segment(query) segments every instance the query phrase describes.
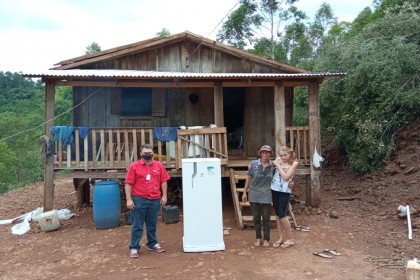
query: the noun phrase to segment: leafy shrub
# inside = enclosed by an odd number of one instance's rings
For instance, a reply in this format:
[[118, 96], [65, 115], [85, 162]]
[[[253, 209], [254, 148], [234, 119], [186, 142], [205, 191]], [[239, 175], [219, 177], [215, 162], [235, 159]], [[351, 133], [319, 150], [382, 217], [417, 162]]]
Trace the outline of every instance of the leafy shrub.
[[420, 117], [420, 52], [418, 39], [420, 27], [420, 16], [413, 17], [410, 10], [402, 10], [397, 14], [390, 14], [374, 23], [367, 26], [362, 32], [355, 36], [339, 43], [333, 43], [324, 50], [315, 67], [319, 71], [326, 71], [347, 72], [346, 78], [340, 79], [331, 79], [325, 82], [321, 88], [321, 105], [322, 127], [325, 131], [332, 134], [337, 144], [345, 148], [348, 154], [350, 166], [357, 171], [368, 172], [375, 170], [385, 161], [389, 158], [394, 148], [394, 136], [403, 126]]

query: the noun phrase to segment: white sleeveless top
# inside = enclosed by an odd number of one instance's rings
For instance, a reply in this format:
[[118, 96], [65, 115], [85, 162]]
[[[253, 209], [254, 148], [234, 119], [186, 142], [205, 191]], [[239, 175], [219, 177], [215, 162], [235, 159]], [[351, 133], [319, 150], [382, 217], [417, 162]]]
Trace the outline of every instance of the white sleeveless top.
[[[292, 193], [292, 188], [291, 190], [288, 186], [290, 181], [292, 181], [292, 177], [288, 180], [283, 179], [278, 169], [276, 167], [275, 169], [273, 179], [271, 183], [271, 189], [275, 191], [287, 193]], [[287, 172], [290, 167], [287, 167], [282, 169], [287, 173]]]

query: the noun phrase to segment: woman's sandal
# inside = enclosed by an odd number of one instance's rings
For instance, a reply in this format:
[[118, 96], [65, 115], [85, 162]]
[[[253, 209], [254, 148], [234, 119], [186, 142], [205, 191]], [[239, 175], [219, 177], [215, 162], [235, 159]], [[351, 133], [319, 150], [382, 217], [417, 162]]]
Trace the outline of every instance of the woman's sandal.
[[256, 247], [260, 247], [261, 245], [261, 240], [256, 240], [258, 241], [255, 241], [253, 245]]
[[313, 255], [318, 256], [324, 258], [332, 258], [332, 256], [325, 252], [313, 252]]
[[310, 231], [310, 228], [309, 227], [305, 225], [300, 225], [302, 226], [298, 226], [295, 228], [297, 231], [308, 232]]
[[324, 249], [324, 252], [330, 254], [334, 256], [339, 256], [342, 254], [340, 253], [335, 249]]
[[284, 243], [279, 246], [282, 248], [289, 248], [295, 245], [294, 244], [294, 243]]
[[280, 242], [277, 241], [273, 243], [273, 247], [276, 248], [280, 247], [280, 246], [284, 243]]
[[295, 246], [295, 243], [287, 242], [288, 241], [284, 242], [284, 243], [280, 245], [280, 248], [289, 248]]
[[263, 243], [263, 247], [267, 247], [265, 248], [270, 247], [270, 243], [269, 242], [265, 240]]

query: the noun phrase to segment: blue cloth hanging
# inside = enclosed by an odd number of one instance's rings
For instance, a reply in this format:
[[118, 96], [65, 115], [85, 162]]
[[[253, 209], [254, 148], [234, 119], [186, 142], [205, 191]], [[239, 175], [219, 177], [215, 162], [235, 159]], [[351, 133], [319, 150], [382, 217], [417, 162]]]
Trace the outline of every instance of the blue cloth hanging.
[[153, 130], [153, 136], [154, 138], [165, 142], [174, 141], [177, 139], [177, 127], [155, 127]]
[[75, 128], [72, 126], [54, 126], [52, 127], [51, 127], [50, 131], [54, 136], [54, 141], [58, 142], [60, 139], [62, 142], [62, 147], [65, 148], [67, 144], [73, 145], [73, 139], [74, 141], [73, 133]]
[[77, 127], [77, 128], [79, 131], [79, 135], [81, 139], [84, 139], [88, 133], [90, 129], [89, 127]]

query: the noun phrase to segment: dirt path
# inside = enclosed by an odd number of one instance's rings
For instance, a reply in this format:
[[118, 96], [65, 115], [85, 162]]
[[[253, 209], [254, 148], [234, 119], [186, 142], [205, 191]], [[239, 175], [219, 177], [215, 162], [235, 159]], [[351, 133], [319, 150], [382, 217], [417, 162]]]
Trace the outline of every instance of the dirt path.
[[[55, 209], [68, 208], [80, 215], [64, 222], [59, 230], [48, 233], [33, 231], [21, 236], [14, 236], [10, 230], [11, 226], [0, 226], [0, 279], [194, 279], [375, 279], [405, 279], [405, 268], [391, 269], [387, 267], [379, 267], [376, 260], [367, 261], [368, 256], [374, 256], [384, 260], [393, 256], [396, 261], [404, 261], [409, 248], [413, 245], [420, 249], [419, 237], [416, 232], [410, 245], [405, 245], [406, 227], [402, 221], [395, 218], [385, 219], [373, 219], [369, 216], [361, 214], [360, 201], [337, 201], [326, 195], [321, 209], [309, 209], [295, 204], [297, 222], [310, 226], [310, 232], [293, 231], [297, 245], [289, 249], [252, 247], [254, 233], [252, 229], [242, 230], [237, 229], [230, 197], [225, 195], [223, 199], [224, 227], [230, 228], [229, 234], [224, 237], [226, 250], [222, 252], [192, 253], [184, 253], [182, 249], [183, 221], [175, 224], [158, 224], [158, 237], [161, 245], [168, 251], [161, 254], [141, 250], [140, 258], [131, 260], [128, 256], [128, 245], [130, 234], [130, 226], [121, 226], [113, 229], [101, 230], [95, 229], [91, 207], [78, 210], [73, 209], [76, 197], [70, 182], [57, 181], [55, 190], [56, 194]], [[42, 202], [43, 184], [38, 184], [0, 195], [0, 219], [12, 218], [41, 206]], [[326, 259], [311, 254], [327, 248], [337, 249], [342, 255]], [[336, 177], [326, 172], [324, 179], [325, 191], [329, 191]], [[338, 219], [332, 219], [327, 214], [334, 209], [341, 215]], [[396, 237], [401, 240], [395, 249], [393, 243]], [[396, 227], [391, 233], [383, 234], [390, 227]], [[277, 233], [272, 231], [273, 241]]]

